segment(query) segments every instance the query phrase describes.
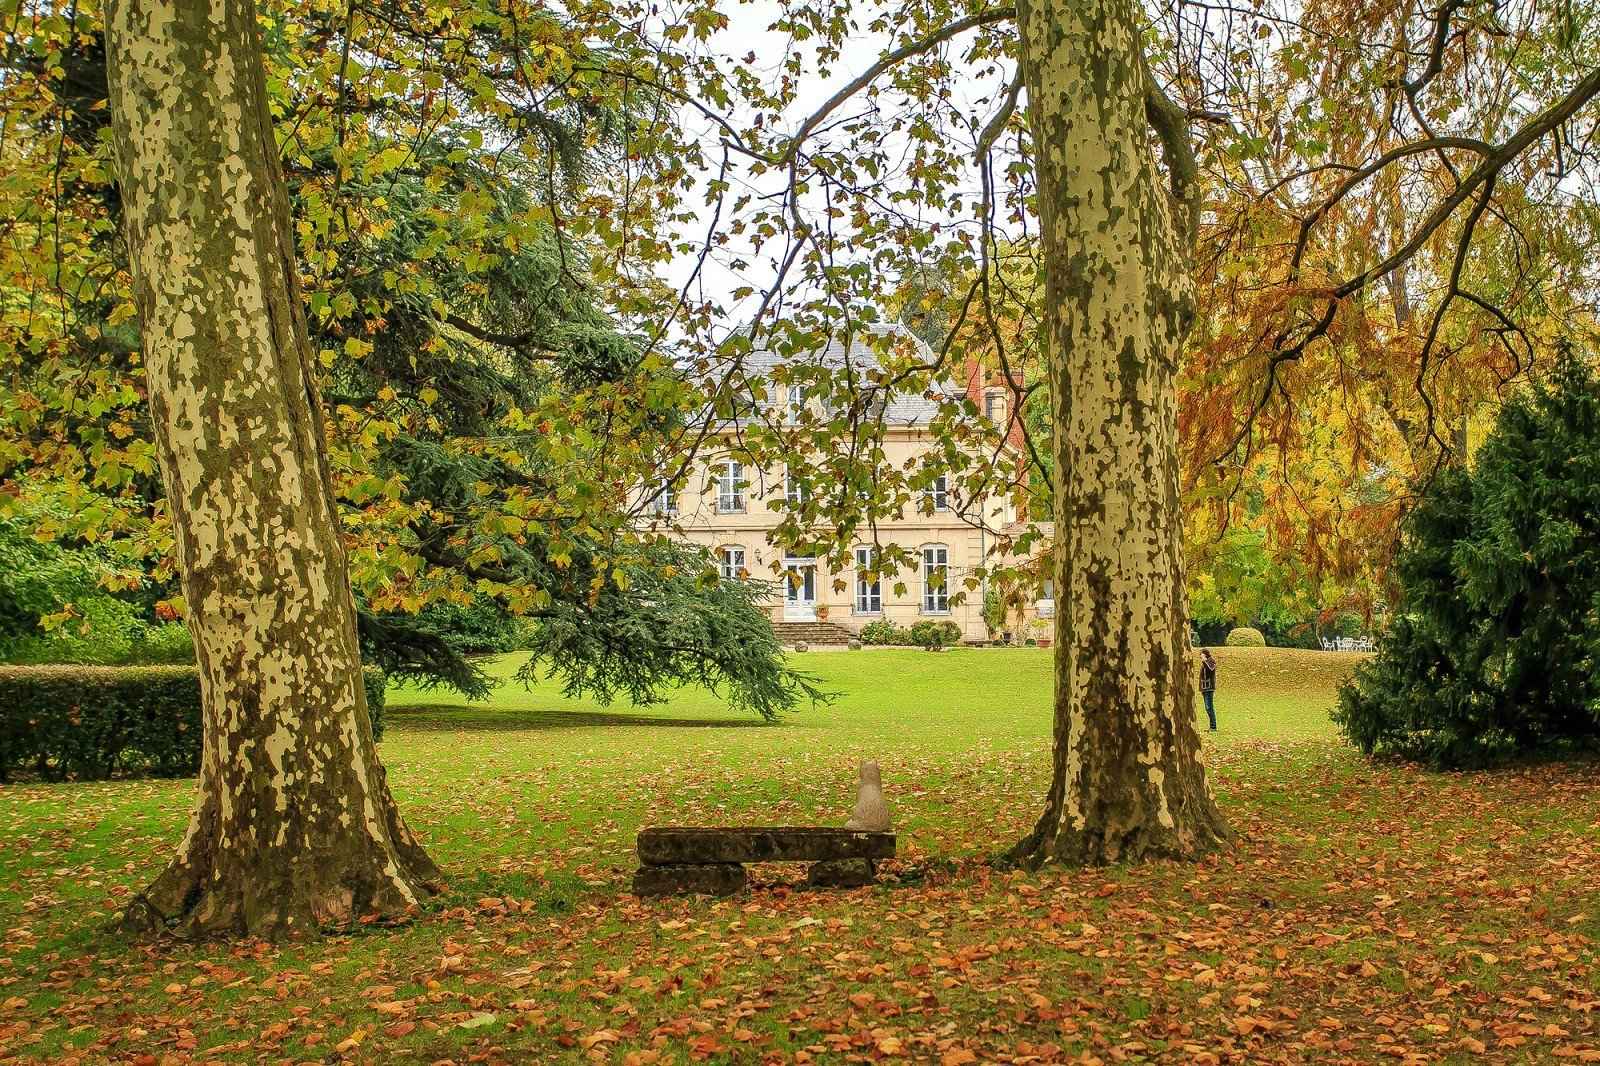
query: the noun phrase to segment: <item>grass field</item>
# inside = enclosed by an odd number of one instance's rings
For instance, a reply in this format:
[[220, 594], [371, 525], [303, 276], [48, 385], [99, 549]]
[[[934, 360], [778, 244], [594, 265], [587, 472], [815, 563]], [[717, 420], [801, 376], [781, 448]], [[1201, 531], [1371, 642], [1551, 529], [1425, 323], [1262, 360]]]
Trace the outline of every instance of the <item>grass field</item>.
[[[994, 871], [983, 860], [1024, 833], [1039, 810], [1047, 769], [1049, 652], [1018, 650], [815, 652], [800, 659], [838, 698], [771, 727], [738, 715], [697, 690], [650, 709], [566, 701], [554, 686], [507, 686], [481, 705], [437, 693], [394, 692], [383, 754], [401, 806], [451, 877], [446, 894], [419, 923], [300, 945], [128, 945], [103, 932], [104, 919], [151, 876], [183, 830], [191, 781], [0, 786], [0, 1061], [791, 1061], [1179, 1061], [1600, 1061], [1600, 770], [1589, 764], [1446, 776], [1360, 760], [1337, 740], [1326, 716], [1351, 655], [1226, 648], [1221, 655], [1220, 732], [1205, 742], [1215, 790], [1241, 840], [1232, 851], [1204, 863], [1025, 874]], [[626, 893], [634, 833], [650, 823], [841, 823], [853, 801], [854, 764], [862, 756], [880, 759], [902, 842], [877, 888], [819, 894], [795, 889], [796, 869], [755, 867], [755, 890], [736, 899], [641, 902]]]

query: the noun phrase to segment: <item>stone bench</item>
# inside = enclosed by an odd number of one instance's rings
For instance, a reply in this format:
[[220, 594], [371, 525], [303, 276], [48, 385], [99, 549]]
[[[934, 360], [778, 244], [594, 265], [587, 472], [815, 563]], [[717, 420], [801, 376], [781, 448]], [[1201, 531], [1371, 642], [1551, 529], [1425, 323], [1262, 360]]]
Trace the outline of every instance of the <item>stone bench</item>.
[[713, 828], [657, 827], [641, 830], [636, 846], [641, 865], [634, 878], [633, 890], [639, 897], [694, 893], [724, 895], [739, 891], [746, 883], [745, 863], [775, 861], [811, 861], [807, 883], [821, 887], [854, 887], [874, 882], [877, 861], [895, 856], [895, 833], [819, 827], [749, 827]]

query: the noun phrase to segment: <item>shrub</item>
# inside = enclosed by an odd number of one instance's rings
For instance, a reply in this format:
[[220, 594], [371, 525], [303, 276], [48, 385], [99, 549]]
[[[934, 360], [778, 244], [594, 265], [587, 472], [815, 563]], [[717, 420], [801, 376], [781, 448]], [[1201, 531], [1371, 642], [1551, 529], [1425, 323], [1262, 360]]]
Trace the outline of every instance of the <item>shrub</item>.
[[[19, 769], [30, 770], [49, 780], [106, 778], [120, 774], [191, 775], [199, 769], [202, 732], [198, 670], [195, 666], [100, 667], [75, 665], [0, 666], [0, 782]], [[382, 738], [385, 692], [384, 674], [370, 667], [362, 671], [375, 738]]]
[[[65, 547], [54, 542], [36, 540], [29, 531], [27, 519], [0, 520], [0, 661], [28, 663], [77, 663], [111, 665], [150, 660], [141, 658], [141, 643], [152, 634], [152, 626], [142, 618], [148, 607], [107, 591], [99, 584], [113, 569], [109, 560], [96, 549]], [[193, 661], [191, 656], [163, 657], [159, 661]], [[47, 630], [41, 622], [48, 617], [56, 624]]]
[[196, 661], [192, 637], [187, 625], [175, 621], [152, 626], [142, 627], [134, 633], [126, 662], [133, 664], [167, 664], [174, 665], [191, 664]]
[[74, 601], [71, 606], [74, 616], [52, 630], [42, 630], [36, 617], [29, 629], [13, 634], [0, 651], [0, 657], [9, 662], [42, 664], [69, 663], [92, 665], [115, 665], [127, 662], [133, 645], [133, 633], [141, 627], [133, 606], [103, 593], [91, 592]]
[[1477, 765], [1536, 750], [1558, 751], [1593, 745], [1600, 737], [1600, 416], [1600, 383], [1587, 365], [1564, 353], [1547, 383], [1521, 390], [1505, 404], [1470, 470], [1446, 469], [1431, 479], [1406, 522], [1395, 569], [1401, 593], [1389, 628], [1379, 639], [1378, 651], [1342, 689], [1334, 718], [1346, 736], [1365, 753], [1389, 753], [1445, 766]]
[[878, 620], [865, 624], [859, 634], [862, 644], [878, 646], [905, 645], [910, 643], [909, 631], [887, 620]]
[[1265, 637], [1260, 630], [1249, 627], [1236, 627], [1228, 632], [1225, 641], [1226, 646], [1233, 647], [1266, 647]]
[[998, 585], [992, 582], [985, 590], [983, 606], [983, 620], [990, 639], [994, 639], [1005, 631], [1008, 612], [1006, 601]]
[[887, 620], [878, 620], [864, 625], [859, 635], [860, 642], [867, 645], [886, 646], [944, 647], [953, 645], [961, 640], [961, 631], [958, 625], [949, 621], [922, 620], [908, 628], [897, 625]]
[[0, 644], [7, 644], [16, 639], [40, 637], [40, 617], [61, 611], [66, 604], [92, 597], [106, 597], [97, 583], [107, 568], [92, 552], [66, 549], [53, 542], [35, 540], [23, 519], [0, 520]]
[[134, 617], [132, 606], [108, 596], [82, 600], [74, 607], [82, 617], [54, 631], [30, 633], [0, 645], [0, 663], [39, 665], [126, 666], [137, 665], [189, 665], [196, 661], [192, 639], [186, 624], [174, 622], [150, 625]]
[[909, 643], [924, 648], [948, 647], [958, 643], [961, 637], [960, 627], [955, 622], [945, 621], [922, 620], [912, 625], [908, 633]]
[[1315, 617], [1308, 619], [1287, 618], [1257, 619], [1251, 627], [1261, 632], [1266, 646], [1287, 648], [1316, 649], [1320, 647]]

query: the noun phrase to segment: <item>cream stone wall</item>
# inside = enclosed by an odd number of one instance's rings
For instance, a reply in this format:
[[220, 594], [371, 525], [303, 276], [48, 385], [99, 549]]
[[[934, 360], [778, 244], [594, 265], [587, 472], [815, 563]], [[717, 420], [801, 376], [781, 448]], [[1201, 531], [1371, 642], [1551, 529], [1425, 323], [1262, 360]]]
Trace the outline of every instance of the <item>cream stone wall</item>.
[[[1001, 492], [967, 507], [971, 521], [955, 510], [955, 493], [949, 495], [950, 508], [927, 515], [909, 507], [901, 518], [878, 524], [878, 541], [899, 546], [920, 559], [923, 547], [944, 546], [948, 557], [947, 594], [953, 600], [964, 591], [964, 602], [953, 602], [944, 612], [924, 609], [925, 579], [920, 569], [903, 568], [897, 573], [880, 577], [882, 610], [870, 612], [858, 610], [856, 571], [832, 572], [819, 560], [814, 585], [816, 618], [855, 630], [882, 618], [907, 627], [921, 620], [949, 620], [961, 627], [963, 641], [985, 641], [991, 639], [983, 620], [983, 587], [967, 590], [965, 580], [988, 559], [990, 566], [1005, 560], [996, 552], [994, 531], [1016, 523], [1012, 502]], [[744, 468], [743, 510], [729, 513], [719, 510], [715, 471], [727, 458], [726, 454], [709, 450], [695, 473], [676, 493], [677, 516], [652, 519], [652, 527], [664, 530], [676, 526], [682, 539], [717, 552], [726, 547], [743, 549], [746, 569], [753, 576], [775, 581], [790, 580], [783, 551], [769, 543], [769, 533], [779, 524], [786, 490], [785, 471]], [[890, 430], [884, 445], [889, 464], [899, 467], [931, 448], [931, 439], [918, 429]], [[1009, 621], [1017, 640], [1031, 634], [1028, 624], [1042, 612], [1047, 618], [1052, 604], [1030, 602]], [[795, 612], [780, 598], [769, 607], [774, 621], [805, 620], [804, 611]], [[988, 518], [983, 524], [975, 520], [980, 506]], [[1047, 635], [1048, 627], [1031, 627]]]

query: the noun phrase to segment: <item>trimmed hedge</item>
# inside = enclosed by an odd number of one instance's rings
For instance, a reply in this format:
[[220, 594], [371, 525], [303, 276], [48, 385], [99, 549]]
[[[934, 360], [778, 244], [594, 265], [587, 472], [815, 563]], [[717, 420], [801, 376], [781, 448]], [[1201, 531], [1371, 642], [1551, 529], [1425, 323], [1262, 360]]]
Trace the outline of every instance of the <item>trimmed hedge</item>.
[[[19, 770], [34, 773], [47, 780], [91, 780], [129, 774], [188, 776], [199, 771], [202, 731], [198, 669], [192, 666], [101, 667], [56, 665], [48, 666], [0, 666], [0, 782]], [[374, 737], [382, 738], [385, 691], [384, 674], [369, 666], [363, 672]]]
[[1226, 636], [1225, 643], [1227, 647], [1266, 647], [1266, 639], [1259, 629], [1248, 627], [1239, 627], [1231, 630]]

